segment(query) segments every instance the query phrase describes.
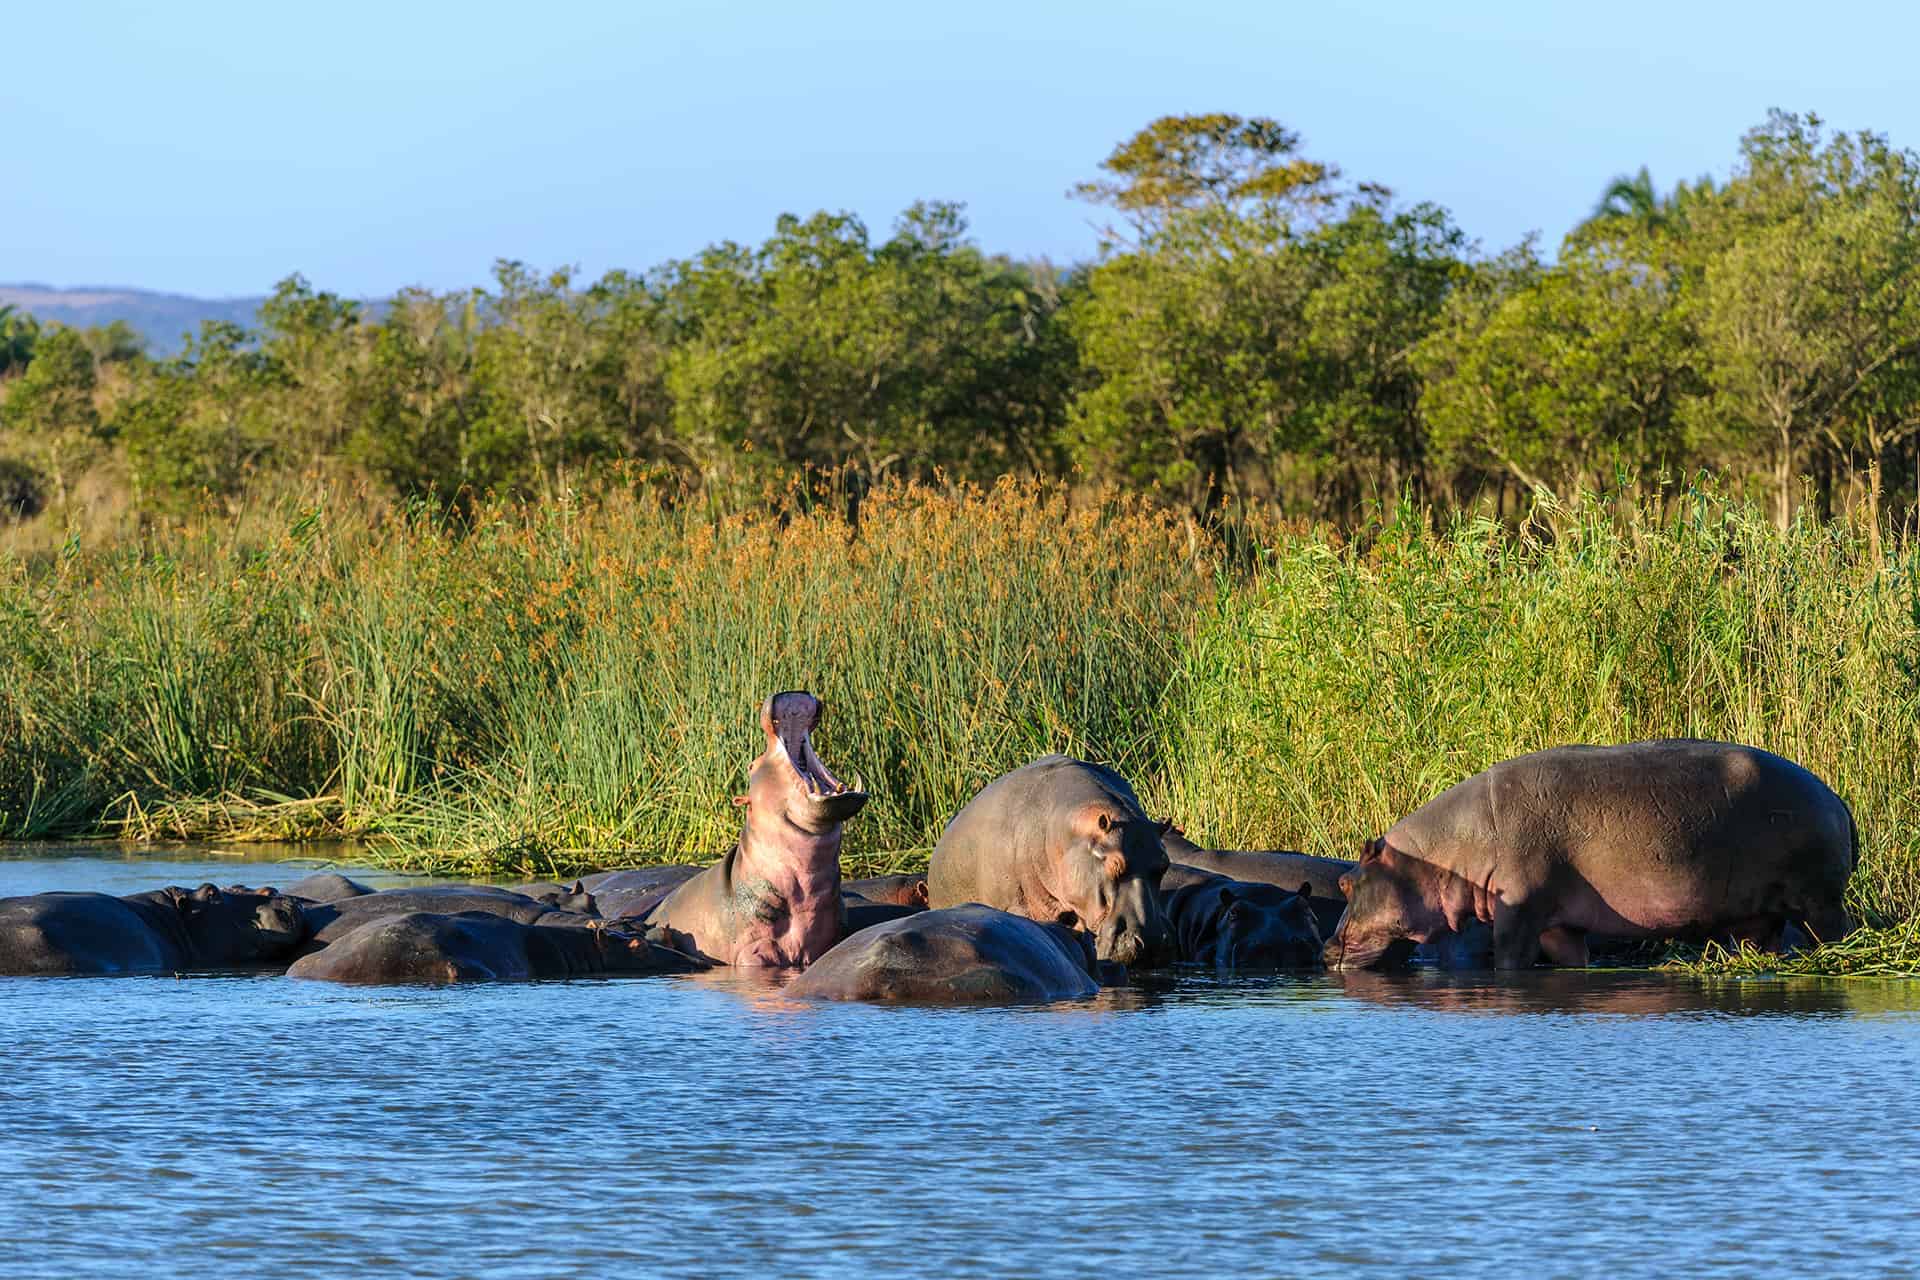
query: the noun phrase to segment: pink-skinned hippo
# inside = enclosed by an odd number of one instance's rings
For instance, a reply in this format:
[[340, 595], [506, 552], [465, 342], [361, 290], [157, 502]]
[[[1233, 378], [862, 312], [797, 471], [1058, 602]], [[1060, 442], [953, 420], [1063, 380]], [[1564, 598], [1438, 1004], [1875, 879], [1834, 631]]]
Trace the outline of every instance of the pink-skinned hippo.
[[1849, 809], [1825, 784], [1797, 764], [1753, 747], [1680, 738], [1613, 746], [1564, 746], [1505, 761], [1446, 790], [1367, 846], [1357, 868], [1343, 879], [1349, 906], [1324, 952], [1330, 969], [1362, 969], [1394, 962], [1418, 943], [1467, 932], [1476, 921], [1491, 925], [1493, 965], [1501, 969], [1529, 968], [1543, 954], [1555, 965], [1585, 965], [1589, 932], [1611, 938], [1732, 936], [1777, 944], [1784, 928], [1803, 925], [1821, 940], [1838, 939], [1848, 927], [1842, 899], [1856, 860], [1857, 836]]
[[1157, 886], [1170, 863], [1161, 838], [1168, 825], [1148, 820], [1128, 781], [1110, 769], [1061, 755], [1048, 755], [1001, 776], [970, 800], [948, 824], [930, 858], [927, 903], [935, 909], [977, 903], [1092, 933], [1099, 959], [1130, 966], [1163, 964], [1174, 957], [1174, 942]]
[[285, 965], [306, 931], [300, 902], [269, 889], [227, 888], [206, 884], [195, 890], [173, 887], [121, 897], [92, 893], [56, 892], [0, 899], [0, 975], [122, 974]]
[[1310, 902], [1310, 886], [1304, 883], [1291, 891], [1265, 883], [1240, 881], [1175, 863], [1161, 880], [1162, 899], [1177, 942], [1179, 960], [1220, 970], [1317, 968], [1321, 962], [1322, 940]]
[[294, 962], [288, 976], [354, 984], [451, 983], [478, 981], [517, 981], [620, 974], [682, 973], [704, 967], [697, 960], [651, 942], [637, 927], [578, 917], [568, 920], [551, 913], [542, 921], [530, 923], [486, 911], [443, 912], [412, 911], [351, 921], [354, 926], [317, 951]]
[[845, 915], [839, 861], [843, 823], [861, 810], [868, 798], [863, 789], [840, 782], [819, 759], [810, 739], [824, 712], [819, 699], [798, 691], [774, 694], [760, 708], [767, 747], [751, 768], [743, 828], [737, 845], [713, 865], [684, 881], [647, 914], [645, 923], [666, 930], [680, 949], [719, 964], [801, 969], [821, 957], [845, 936]]
[[1099, 968], [1087, 934], [977, 904], [921, 911], [858, 931], [835, 947], [786, 987], [788, 994], [803, 998], [931, 1003], [1008, 1003], [1086, 998], [1099, 991]]

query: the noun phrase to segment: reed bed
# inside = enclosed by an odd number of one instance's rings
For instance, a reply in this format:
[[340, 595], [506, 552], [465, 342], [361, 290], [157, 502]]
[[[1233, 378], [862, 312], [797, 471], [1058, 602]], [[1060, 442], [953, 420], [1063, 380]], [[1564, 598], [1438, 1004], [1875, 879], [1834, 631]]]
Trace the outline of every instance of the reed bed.
[[709, 855], [732, 841], [746, 766], [762, 746], [754, 712], [767, 691], [810, 687], [828, 703], [820, 749], [841, 773], [861, 772], [876, 799], [849, 829], [849, 865], [863, 872], [913, 866], [960, 803], [998, 772], [1055, 749], [1105, 760], [1135, 779], [1148, 805], [1206, 843], [1342, 854], [1458, 779], [1507, 756], [1558, 743], [1688, 735], [1752, 742], [1806, 763], [1852, 804], [1865, 845], [1851, 906], [1878, 930], [1920, 917], [1920, 550], [1843, 524], [1773, 528], [1753, 510], [1698, 494], [1664, 504], [1543, 504], [1521, 530], [1467, 519], [1436, 528], [1418, 511], [1391, 512], [1357, 538], [1310, 526], [1199, 526], [1120, 496], [1009, 482], [988, 490], [895, 486], [864, 496], [856, 520], [833, 494], [794, 488], [729, 513], [639, 486], [528, 507], [482, 504], [461, 517], [287, 501], [272, 509], [29, 558], [0, 554], [0, 836], [359, 837], [386, 860], [472, 874], [543, 874]]

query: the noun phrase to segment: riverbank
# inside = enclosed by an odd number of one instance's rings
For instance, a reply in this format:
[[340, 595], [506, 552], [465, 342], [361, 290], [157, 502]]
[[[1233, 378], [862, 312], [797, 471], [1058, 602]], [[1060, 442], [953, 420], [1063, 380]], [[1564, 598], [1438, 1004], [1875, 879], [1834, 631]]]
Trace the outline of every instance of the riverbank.
[[877, 799], [849, 830], [848, 866], [863, 874], [914, 866], [959, 804], [997, 773], [1051, 749], [1108, 760], [1136, 780], [1149, 807], [1216, 847], [1285, 847], [1341, 857], [1447, 785], [1499, 759], [1555, 743], [1688, 735], [1749, 741], [1803, 762], [1853, 806], [1864, 843], [1853, 906], [1882, 928], [1920, 913], [1920, 550], [1843, 524], [1774, 528], [1752, 509], [1695, 496], [1654, 507], [1543, 508], [1521, 533], [1486, 520], [1439, 528], [1401, 512], [1349, 540], [1326, 528], [1238, 521], [1223, 535], [1135, 501], [1011, 483], [989, 491], [892, 488], [866, 497], [858, 517], [799, 492], [732, 515], [646, 493], [480, 507], [464, 528], [423, 513], [377, 518], [343, 507], [285, 505], [37, 560], [0, 560], [0, 836], [356, 838], [384, 862], [463, 875], [560, 875], [607, 865], [703, 859], [732, 841], [745, 767], [762, 745], [752, 711], [771, 688], [810, 687], [827, 700], [822, 753], [841, 772], [860, 772]]

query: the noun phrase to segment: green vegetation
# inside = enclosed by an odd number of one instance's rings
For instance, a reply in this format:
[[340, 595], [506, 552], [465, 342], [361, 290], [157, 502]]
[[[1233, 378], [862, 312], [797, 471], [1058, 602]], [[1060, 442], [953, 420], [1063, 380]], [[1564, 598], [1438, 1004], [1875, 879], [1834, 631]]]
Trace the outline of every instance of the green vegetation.
[[1325, 526], [1206, 526], [1119, 494], [1074, 497], [1058, 487], [1007, 482], [987, 491], [886, 485], [866, 493], [853, 523], [844, 493], [790, 487], [732, 515], [638, 481], [595, 498], [477, 505], [463, 524], [425, 505], [399, 517], [368, 516], [356, 502], [260, 509], [99, 552], [75, 545], [44, 564], [5, 563], [0, 613], [0, 835], [358, 835], [395, 860], [481, 873], [542, 872], [690, 857], [725, 847], [737, 828], [730, 800], [761, 744], [752, 712], [768, 690], [808, 686], [828, 700], [823, 751], [867, 779], [877, 800], [850, 830], [850, 854], [862, 869], [907, 862], [985, 780], [1048, 749], [1112, 760], [1195, 837], [1218, 845], [1297, 848], [1340, 857], [1445, 786], [1499, 759], [1559, 742], [1688, 734], [1756, 743], [1800, 760], [1830, 781], [1855, 809], [1865, 845], [1853, 905], [1877, 926], [1920, 916], [1920, 546], [1802, 519], [1782, 533], [1754, 508], [1689, 492], [1665, 503], [1541, 505], [1518, 532], [1483, 517], [1433, 525], [1409, 507], [1347, 541]]
[[712, 500], [732, 504], [802, 468], [835, 469], [854, 494], [890, 479], [991, 481], [1006, 474], [1118, 485], [1205, 517], [1237, 502], [1353, 525], [1405, 496], [1435, 509], [1517, 514], [1538, 491], [1653, 490], [1709, 469], [1733, 495], [1766, 501], [1780, 527], [1805, 506], [1824, 517], [1861, 509], [1880, 527], [1910, 519], [1920, 486], [1920, 159], [1875, 134], [1830, 134], [1814, 116], [1776, 113], [1741, 139], [1728, 179], [1659, 191], [1646, 171], [1611, 183], [1595, 213], [1548, 257], [1531, 242], [1488, 254], [1441, 208], [1346, 178], [1277, 121], [1220, 114], [1165, 117], [1120, 144], [1074, 194], [1112, 212], [1097, 260], [1065, 269], [998, 256], [972, 243], [959, 205], [919, 203], [881, 236], [847, 213], [782, 217], [760, 246], [719, 243], [689, 258], [588, 281], [503, 260], [489, 287], [451, 295], [412, 291], [366, 306], [289, 277], [260, 309], [255, 327], [209, 321], [176, 359], [149, 360], [123, 330], [80, 333], [0, 313], [0, 457], [9, 513], [34, 516], [40, 548], [109, 532], [128, 509], [147, 524], [211, 503], [229, 511], [313, 475], [458, 509], [489, 493], [547, 499], [621, 464], [662, 470]]

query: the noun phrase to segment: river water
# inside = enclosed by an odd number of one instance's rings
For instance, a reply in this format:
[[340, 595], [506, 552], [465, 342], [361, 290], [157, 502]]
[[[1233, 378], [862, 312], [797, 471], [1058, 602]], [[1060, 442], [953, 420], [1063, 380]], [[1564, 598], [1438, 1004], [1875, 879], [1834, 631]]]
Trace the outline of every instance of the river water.
[[[273, 1276], [839, 1275], [1431, 1275], [1509, 1270], [1529, 1276], [1912, 1274], [1920, 1262], [1920, 983], [1695, 981], [1651, 973], [1541, 973], [1524, 978], [1420, 973], [1400, 977], [1174, 976], [1077, 1004], [1036, 1008], [933, 1009], [804, 1004], [743, 975], [413, 989], [348, 988], [269, 975], [0, 980], [0, 1276], [246, 1274]], [[28, 852], [0, 858], [0, 894], [83, 888], [120, 892], [202, 880], [288, 883], [304, 868]]]

